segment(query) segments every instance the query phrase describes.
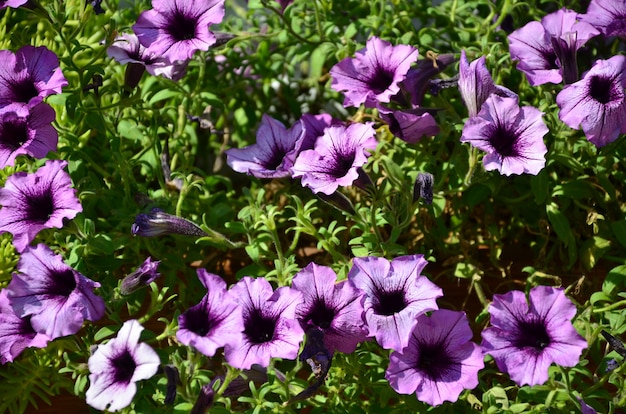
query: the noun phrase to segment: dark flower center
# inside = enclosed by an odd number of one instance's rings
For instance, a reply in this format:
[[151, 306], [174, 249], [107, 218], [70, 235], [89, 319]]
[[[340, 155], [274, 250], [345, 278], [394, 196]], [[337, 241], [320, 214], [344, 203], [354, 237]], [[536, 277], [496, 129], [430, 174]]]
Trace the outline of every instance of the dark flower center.
[[519, 348], [525, 348], [530, 347], [538, 350], [542, 350], [550, 345], [551, 341], [551, 338], [547, 331], [544, 323], [540, 321], [524, 321], [519, 323], [519, 333], [513, 344]]
[[318, 298], [315, 302], [311, 310], [305, 319], [311, 321], [313, 325], [323, 329], [328, 329], [330, 326], [336, 315], [336, 310], [330, 307], [322, 300]]
[[169, 23], [166, 29], [167, 33], [173, 37], [178, 42], [192, 39], [196, 37], [197, 20], [190, 16], [186, 15], [180, 11], [176, 11], [174, 14], [169, 16]]
[[379, 291], [375, 296], [373, 307], [375, 313], [380, 315], [389, 316], [399, 312], [406, 308], [407, 304], [403, 289], [389, 292]]
[[434, 344], [419, 344], [419, 351], [415, 365], [415, 368], [423, 373], [433, 381], [437, 381], [444, 377], [454, 363], [448, 354], [444, 345], [439, 343]]
[[268, 170], [275, 170], [280, 166], [284, 159], [285, 155], [282, 151], [278, 150], [278, 148], [275, 148], [272, 152], [272, 153], [271, 157], [267, 160], [263, 162], [263, 166]]
[[373, 75], [368, 79], [367, 84], [370, 89], [377, 95], [387, 90], [392, 83], [394, 79], [394, 71], [384, 68], [380, 67], [375, 70]]
[[36, 87], [32, 79], [28, 78], [21, 80], [17, 83], [12, 84], [12, 90], [15, 100], [22, 103], [27, 103], [33, 98], [39, 95], [39, 91]]
[[209, 317], [209, 316], [204, 308], [199, 308], [195, 309], [189, 309], [185, 315], [184, 320], [184, 327], [194, 333], [200, 336], [206, 336], [211, 330], [213, 326], [213, 321]]
[[14, 151], [21, 147], [28, 139], [28, 133], [26, 120], [21, 118], [16, 119], [3, 123], [0, 129], [0, 135], [2, 142], [0, 145], [12, 151]]
[[611, 102], [622, 98], [617, 90], [617, 89], [611, 79], [601, 76], [593, 76], [590, 81], [589, 86], [589, 92], [591, 97], [602, 104], [607, 104]]
[[114, 372], [113, 374], [115, 383], [121, 383], [128, 384], [131, 380], [137, 365], [133, 357], [128, 349], [124, 349], [124, 351], [112, 360], [112, 364], [114, 368]]
[[345, 176], [353, 165], [355, 157], [355, 152], [345, 154], [341, 153], [337, 153], [334, 162], [330, 171], [331, 175], [338, 178]]
[[276, 325], [276, 320], [272, 318], [263, 315], [258, 309], [254, 309], [244, 323], [244, 334], [252, 344], [260, 344], [268, 342], [272, 340], [274, 336]]
[[34, 194], [27, 197], [26, 219], [29, 221], [42, 224], [46, 222], [55, 211], [54, 198], [50, 188], [39, 194]]
[[53, 284], [49, 288], [48, 293], [52, 295], [67, 297], [74, 291], [77, 286], [73, 271], [70, 269], [68, 269], [63, 271], [55, 272], [51, 275], [53, 280]]
[[518, 138], [516, 134], [512, 131], [504, 126], [498, 125], [494, 130], [491, 135], [489, 139], [490, 143], [499, 155], [503, 157], [509, 157], [517, 155], [516, 143]]

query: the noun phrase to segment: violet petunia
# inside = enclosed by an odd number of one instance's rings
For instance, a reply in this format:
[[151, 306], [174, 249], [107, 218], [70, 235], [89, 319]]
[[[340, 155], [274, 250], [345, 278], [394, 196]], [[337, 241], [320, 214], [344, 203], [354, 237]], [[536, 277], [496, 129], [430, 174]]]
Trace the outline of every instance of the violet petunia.
[[13, 243], [18, 252], [22, 252], [41, 230], [48, 228], [63, 228], [63, 219], [72, 219], [83, 209], [77, 198], [69, 175], [64, 169], [67, 165], [67, 161], [49, 160], [34, 173], [18, 172], [8, 177], [4, 187], [0, 189], [0, 233], [9, 232], [13, 234]]
[[35, 158], [44, 158], [49, 152], [56, 151], [58, 142], [58, 135], [52, 124], [55, 118], [55, 111], [48, 105], [42, 102], [27, 111], [0, 110], [0, 169], [8, 165], [12, 166], [17, 156], [23, 154], [27, 154]]
[[304, 333], [295, 315], [297, 305], [302, 302], [302, 294], [298, 291], [285, 286], [274, 291], [268, 281], [262, 278], [245, 277], [236, 284], [231, 287], [230, 292], [241, 308], [243, 319], [243, 329], [240, 340], [235, 342], [226, 344], [224, 352], [226, 360], [231, 366], [241, 369], [249, 369], [254, 363], [264, 367], [268, 366], [271, 358], [296, 359]]
[[215, 354], [217, 349], [228, 344], [234, 345], [240, 341], [244, 330], [244, 323], [241, 309], [231, 292], [227, 291], [226, 284], [222, 278], [203, 269], [197, 269], [197, 276], [208, 291], [199, 303], [182, 313], [178, 318], [179, 329], [176, 334], [178, 341], [186, 345], [192, 346], [204, 355], [211, 357]]
[[579, 16], [576, 12], [565, 9], [561, 9], [542, 18], [541, 23], [534, 21], [515, 31], [508, 36], [511, 59], [518, 61], [517, 69], [525, 73], [530, 84], [535, 86], [547, 83], [574, 83], [578, 78], [576, 53], [591, 38], [599, 34], [598, 30], [588, 23], [578, 20]]
[[434, 136], [438, 134], [440, 130], [435, 119], [428, 109], [420, 108], [416, 108], [405, 110], [392, 110], [379, 106], [379, 112], [381, 119], [389, 125], [390, 132], [395, 136], [410, 144], [414, 144], [418, 142], [425, 136]]
[[422, 254], [397, 257], [390, 262], [386, 259], [378, 257], [367, 257], [355, 258], [348, 276], [355, 286], [365, 292], [366, 298], [364, 303], [365, 317], [369, 330], [369, 336], [374, 337], [383, 348], [400, 351], [408, 345], [411, 332], [420, 314], [437, 309], [436, 298], [442, 297], [442, 290], [425, 277], [420, 275], [427, 263]]
[[527, 300], [523, 291], [511, 291], [502, 295], [494, 295], [493, 300], [488, 309], [491, 316], [491, 327], [484, 329], [482, 333], [482, 350], [494, 358], [499, 369], [509, 374], [512, 380], [519, 385], [540, 385], [548, 380], [548, 368], [553, 363], [567, 367], [575, 366], [578, 362], [583, 349], [587, 347], [587, 343], [576, 331], [571, 322], [576, 313], [576, 306], [566, 297], [563, 289], [544, 286], [538, 286], [531, 289]]
[[542, 114], [538, 109], [529, 106], [519, 107], [517, 99], [491, 95], [484, 103], [478, 116], [470, 118], [464, 126], [460, 142], [468, 142], [474, 147], [486, 152], [483, 158], [483, 163], [486, 170], [497, 170], [502, 174], [506, 175], [526, 173], [536, 175], [545, 165], [545, 154], [548, 152], [542, 137], [549, 131], [542, 119]]
[[303, 299], [296, 309], [296, 315], [306, 333], [313, 327], [319, 328], [323, 333], [323, 342], [327, 351], [332, 355], [336, 350], [345, 353], [352, 353], [358, 344], [366, 340], [368, 332], [363, 315], [363, 303], [365, 299], [363, 292], [357, 289], [350, 280], [345, 280], [335, 284], [337, 276], [331, 268], [312, 263], [295, 275], [292, 282], [292, 287], [303, 294]]
[[288, 129], [280, 122], [264, 114], [256, 136], [256, 143], [244, 148], [233, 148], [226, 151], [228, 165], [235, 171], [261, 178], [281, 178], [290, 176], [290, 170], [300, 150], [304, 136], [303, 122], [299, 121]]
[[147, 286], [161, 276], [157, 271], [160, 261], [155, 261], [149, 255], [139, 267], [125, 277], [120, 284], [120, 293], [123, 295], [128, 295], [143, 287]]
[[353, 124], [349, 126], [332, 126], [325, 129], [323, 135], [317, 139], [314, 149], [301, 152], [298, 156], [291, 170], [293, 177], [302, 177], [302, 185], [310, 188], [315, 193], [321, 192], [327, 195], [333, 194], [339, 186], [349, 186], [359, 177], [358, 168], [364, 166], [370, 153], [366, 150], [374, 150], [377, 144], [372, 122], [364, 124]]
[[392, 97], [391, 101], [403, 107], [407, 107], [416, 108], [422, 105], [426, 92], [430, 91], [433, 84], [432, 77], [443, 71], [455, 61], [454, 54], [442, 54], [440, 55], [427, 53], [426, 59], [418, 59], [415, 65], [409, 69], [404, 80], [400, 84], [400, 92]]
[[0, 0], [0, 10], [9, 7], [13, 8], [17, 8], [27, 3], [29, 1], [27, 0]]
[[62, 87], [68, 84], [59, 67], [59, 60], [55, 53], [44, 47], [23, 46], [15, 53], [8, 50], [0, 50], [0, 108], [21, 108], [25, 106], [31, 107], [42, 101], [44, 97], [61, 92]]
[[123, 324], [116, 337], [103, 345], [98, 345], [88, 361], [90, 387], [86, 393], [86, 401], [90, 406], [99, 410], [117, 411], [130, 405], [137, 390], [136, 381], [148, 379], [156, 374], [160, 364], [160, 359], [156, 352], [148, 345], [144, 343], [139, 343], [139, 338], [143, 328], [137, 320], [129, 320]]
[[302, 140], [302, 144], [300, 147], [300, 151], [313, 149], [318, 138], [323, 135], [325, 129], [331, 126], [339, 126], [343, 125], [343, 122], [332, 117], [328, 114], [319, 114], [315, 115], [307, 114], [303, 114], [301, 118], [304, 130], [304, 136]]
[[169, 214], [156, 207], [151, 209], [150, 214], [140, 213], [135, 217], [135, 221], [131, 227], [132, 234], [136, 236], [147, 237], [154, 237], [171, 234], [176, 234], [201, 237], [208, 235], [201, 228], [194, 223], [184, 218]]
[[620, 134], [626, 133], [626, 94], [624, 90], [626, 86], [626, 57], [622, 55], [617, 55], [607, 60], [597, 60], [591, 69], [584, 74], [581, 80], [565, 87], [556, 97], [556, 102], [560, 109], [559, 118], [569, 127], [577, 129], [582, 128], [588, 140], [598, 148], [616, 140]]
[[404, 80], [409, 69], [418, 58], [418, 49], [408, 45], [401, 45], [393, 46], [388, 42], [374, 36], [367, 41], [365, 48], [356, 52], [356, 57], [344, 59], [331, 68], [330, 73], [333, 78], [331, 86], [334, 90], [345, 93], [344, 107], [352, 106], [357, 107], [363, 104], [369, 107], [374, 107], [379, 103], [388, 103], [394, 95], [400, 91], [399, 83]]
[[479, 346], [471, 342], [473, 334], [465, 313], [446, 310], [434, 310], [430, 316], [422, 315], [418, 316], [407, 346], [404, 350], [391, 352], [389, 366], [385, 375], [392, 388], [401, 394], [416, 394], [417, 399], [430, 405], [437, 406], [445, 401], [456, 402], [463, 389], [474, 389], [478, 384], [478, 373], [484, 366], [483, 355]]
[[43, 333], [36, 332], [32, 326], [30, 316], [24, 317], [18, 316], [14, 309], [9, 303], [6, 289], [0, 290], [0, 364], [5, 364], [12, 361], [28, 347], [45, 348], [51, 339]]
[[142, 12], [137, 21], [133, 26], [133, 30], [137, 35], [141, 44], [147, 48], [149, 53], [160, 55], [171, 61], [184, 61], [190, 59], [197, 50], [207, 51], [216, 41], [216, 37], [209, 29], [209, 25], [221, 22], [224, 16], [224, 0], [152, 0], [153, 9]]
[[44, 333], [52, 339], [63, 336], [72, 335], [79, 331], [85, 320], [94, 321], [101, 319], [104, 315], [105, 307], [103, 299], [92, 292], [94, 288], [100, 287], [100, 284], [89, 279], [66, 264], [61, 256], [57, 255], [44, 244], [39, 244], [35, 247], [27, 247], [22, 253], [17, 266], [18, 272], [13, 274], [12, 280], [6, 288], [10, 302], [20, 317], [30, 316], [31, 325], [36, 332]]
[[591, 0], [587, 9], [586, 13], [579, 16], [581, 21], [588, 23], [600, 30], [606, 36], [626, 36], [626, 2], [623, 0]]

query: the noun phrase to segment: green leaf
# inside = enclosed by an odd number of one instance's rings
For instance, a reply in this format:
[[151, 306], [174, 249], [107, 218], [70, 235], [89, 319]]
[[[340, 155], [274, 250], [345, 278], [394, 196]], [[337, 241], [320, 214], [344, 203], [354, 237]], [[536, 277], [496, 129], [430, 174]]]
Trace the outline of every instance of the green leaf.
[[107, 338], [113, 335], [116, 331], [109, 327], [105, 326], [98, 330], [94, 336], [94, 340], [95, 342], [99, 342], [106, 338]]
[[560, 211], [555, 203], [552, 203], [546, 206], [546, 210], [550, 224], [556, 233], [559, 239], [564, 243], [566, 247], [571, 243], [575, 241], [571, 230], [569, 222], [566, 216]]
[[139, 128], [135, 121], [130, 120], [126, 119], [122, 119], [119, 123], [117, 128], [118, 132], [122, 137], [130, 139], [134, 141], [138, 141], [143, 138], [143, 134]]
[[544, 169], [537, 175], [531, 177], [530, 182], [531, 186], [531, 190], [535, 198], [535, 204], [543, 204], [545, 201], [548, 194], [548, 176], [546, 170]]
[[619, 242], [623, 247], [626, 247], [626, 220], [619, 220], [621, 221], [616, 221], [612, 222], [611, 227], [612, 230], [614, 235]]

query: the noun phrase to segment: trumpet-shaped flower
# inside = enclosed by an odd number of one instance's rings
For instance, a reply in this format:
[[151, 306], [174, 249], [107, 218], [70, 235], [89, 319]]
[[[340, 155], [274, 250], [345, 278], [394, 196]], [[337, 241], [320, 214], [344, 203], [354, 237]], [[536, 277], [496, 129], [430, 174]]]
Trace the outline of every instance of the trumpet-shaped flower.
[[177, 234], [191, 236], [206, 236], [207, 234], [202, 229], [192, 222], [186, 219], [166, 213], [158, 208], [153, 208], [148, 215], [143, 213], [137, 215], [131, 229], [132, 234], [136, 236], [149, 237], [153, 237], [170, 234]]
[[408, 345], [411, 332], [417, 321], [417, 316], [428, 311], [437, 309], [436, 298], [442, 296], [442, 290], [420, 274], [428, 262], [421, 255], [411, 255], [394, 258], [390, 263], [387, 259], [376, 257], [355, 258], [347, 278], [358, 288], [364, 291], [366, 296], [364, 304], [365, 317], [369, 330], [369, 336], [374, 337], [383, 348], [401, 351]]
[[586, 13], [579, 16], [581, 21], [588, 23], [600, 30], [606, 36], [626, 36], [626, 3], [622, 0], [591, 0]]
[[499, 369], [509, 374], [512, 380], [519, 385], [539, 385], [548, 380], [548, 369], [552, 362], [562, 366], [571, 367], [577, 364], [583, 349], [587, 347], [587, 342], [576, 332], [570, 320], [576, 315], [576, 307], [565, 295], [563, 289], [544, 286], [538, 286], [530, 290], [528, 302], [524, 293], [520, 291], [511, 291], [502, 295], [495, 295], [488, 309], [491, 316], [491, 326], [482, 332], [482, 350], [494, 358]]
[[156, 271], [161, 261], [154, 261], [149, 255], [144, 262], [144, 263], [123, 279], [120, 286], [120, 293], [123, 295], [128, 295], [141, 288], [147, 286], [159, 277], [161, 275]]

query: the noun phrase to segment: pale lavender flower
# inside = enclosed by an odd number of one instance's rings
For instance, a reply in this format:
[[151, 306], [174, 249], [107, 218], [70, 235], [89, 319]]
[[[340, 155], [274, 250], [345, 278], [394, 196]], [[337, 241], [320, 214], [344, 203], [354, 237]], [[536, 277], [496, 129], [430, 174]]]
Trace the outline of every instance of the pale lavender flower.
[[149, 237], [153, 237], [171, 234], [176, 234], [201, 237], [208, 235], [201, 228], [194, 223], [186, 219], [173, 215], [167, 213], [158, 208], [153, 208], [149, 214], [142, 213], [137, 215], [131, 229], [132, 234], [136, 236]]
[[588, 23], [578, 20], [579, 15], [573, 11], [564, 8], [543, 17], [541, 23], [534, 21], [508, 35], [511, 58], [518, 61], [517, 69], [525, 73], [530, 84], [534, 86], [549, 83], [572, 83], [578, 79], [576, 52], [590, 39], [599, 34], [598, 30]]
[[461, 142], [468, 142], [475, 147], [487, 153], [483, 158], [483, 163], [486, 170], [497, 170], [502, 174], [506, 175], [526, 173], [536, 175], [545, 165], [545, 156], [547, 149], [543, 141], [543, 136], [547, 133], [548, 129], [542, 119], [542, 114], [538, 109], [529, 106], [519, 107], [517, 99], [491, 95], [484, 103], [478, 116], [470, 118], [465, 124], [462, 133]]
[[231, 366], [241, 369], [249, 369], [254, 363], [264, 367], [268, 366], [271, 358], [296, 359], [304, 333], [295, 315], [296, 307], [302, 300], [302, 295], [299, 291], [286, 287], [281, 287], [274, 291], [268, 281], [262, 278], [245, 277], [236, 284], [231, 287], [230, 292], [241, 307], [243, 318], [243, 332], [239, 341], [226, 344], [224, 352], [226, 360]]
[[626, 69], [626, 56], [618, 55], [606, 60], [597, 60], [591, 69], [584, 74], [581, 80], [565, 87], [556, 97], [556, 102], [560, 109], [559, 118], [567, 125], [575, 129], [582, 128], [588, 140], [598, 148], [616, 140], [620, 134], [626, 133], [626, 94], [623, 90], [626, 86], [626, 77], [623, 73]]
[[224, 16], [224, 0], [152, 0], [153, 9], [142, 12], [133, 28], [143, 46], [148, 47], [148, 52], [160, 55], [171, 61], [182, 61], [190, 59], [197, 50], [207, 51], [216, 41], [216, 37], [209, 29], [209, 25], [221, 22]]
[[61, 71], [58, 58], [54, 53], [45, 47], [22, 46], [16, 53], [6, 50], [0, 50], [0, 108], [11, 106], [12, 108], [31, 107], [42, 101], [44, 97], [61, 92], [62, 87], [68, 84]]
[[422, 254], [398, 257], [389, 262], [386, 258], [372, 257], [355, 258], [348, 277], [357, 287], [365, 292], [366, 298], [364, 303], [365, 317], [369, 330], [369, 336], [374, 337], [383, 348], [400, 351], [408, 345], [412, 329], [417, 322], [417, 316], [428, 311], [437, 309], [436, 298], [442, 297], [442, 290], [420, 274], [427, 263]]
[[331, 268], [312, 263], [295, 275], [292, 282], [292, 287], [303, 294], [303, 300], [296, 308], [296, 315], [303, 329], [308, 332], [311, 327], [318, 327], [323, 333], [323, 342], [327, 351], [332, 355], [337, 350], [344, 353], [352, 353], [358, 344], [366, 339], [368, 332], [363, 315], [363, 303], [365, 298], [363, 292], [355, 288], [352, 282], [347, 280], [335, 284], [337, 276]]
[[74, 334], [79, 331], [85, 320], [94, 321], [101, 319], [104, 315], [105, 307], [103, 299], [93, 293], [94, 288], [100, 287], [100, 284], [89, 279], [66, 264], [60, 255], [55, 255], [53, 251], [44, 244], [39, 244], [35, 247], [27, 247], [22, 253], [17, 266], [18, 273], [14, 273], [11, 281], [6, 288], [11, 305], [20, 317], [30, 316], [31, 325], [36, 332], [44, 333], [52, 339], [63, 336]]
[[237, 344], [241, 339], [244, 328], [244, 323], [241, 310], [232, 293], [227, 290], [226, 284], [222, 278], [203, 269], [197, 269], [197, 275], [203, 285], [207, 288], [207, 292], [200, 302], [182, 313], [178, 318], [179, 328], [176, 335], [179, 342], [193, 347], [206, 356], [212, 357], [217, 349], [228, 344]]
[[314, 149], [301, 152], [298, 156], [291, 170], [293, 177], [302, 177], [302, 185], [310, 188], [315, 193], [321, 192], [328, 195], [333, 194], [339, 186], [350, 186], [359, 176], [357, 169], [365, 164], [369, 155], [368, 151], [376, 148], [377, 143], [372, 122], [364, 124], [353, 124], [347, 127], [343, 126], [332, 126], [325, 129], [323, 135], [317, 139]]
[[623, 0], [591, 0], [586, 13], [579, 16], [581, 21], [588, 23], [600, 30], [606, 36], [626, 36], [626, 2]]
[[45, 157], [50, 151], [56, 151], [58, 142], [58, 135], [52, 124], [55, 118], [55, 111], [43, 102], [36, 105], [29, 111], [19, 110], [19, 113], [11, 110], [0, 110], [0, 169], [8, 165], [12, 166], [17, 156], [23, 154], [27, 154], [40, 159]]
[[5, 364], [12, 361], [28, 347], [45, 348], [51, 339], [43, 333], [36, 332], [31, 325], [31, 317], [21, 317], [17, 315], [14, 309], [9, 303], [6, 289], [0, 290], [0, 364]]
[[570, 368], [577, 364], [583, 349], [587, 347], [587, 343], [576, 331], [571, 322], [576, 313], [576, 306], [566, 297], [563, 289], [544, 286], [538, 286], [530, 290], [528, 301], [523, 291], [511, 291], [502, 295], [494, 295], [493, 300], [488, 309], [491, 316], [491, 327], [482, 331], [482, 350], [494, 358], [499, 369], [509, 374], [512, 380], [519, 385], [541, 385], [548, 380], [548, 368], [553, 363]]
[[18, 172], [7, 178], [5, 185], [0, 191], [0, 233], [9, 232], [13, 234], [13, 243], [18, 252], [22, 252], [41, 230], [48, 228], [63, 228], [63, 219], [72, 219], [83, 209], [75, 194], [75, 190], [71, 186], [71, 179], [68, 173], [63, 170], [67, 165], [67, 161], [49, 160], [34, 173]]
[[369, 107], [374, 107], [379, 103], [385, 103], [390, 102], [391, 97], [399, 92], [400, 88], [399, 83], [404, 80], [409, 69], [418, 58], [418, 50], [412, 46], [406, 45], [393, 46], [389, 43], [374, 36], [367, 41], [365, 48], [356, 52], [356, 57], [344, 59], [331, 68], [330, 73], [333, 78], [331, 86], [334, 90], [345, 93], [344, 107], [353, 106], [357, 107], [363, 104]]
[[471, 342], [473, 334], [464, 312], [456, 312], [448, 310], [434, 310], [430, 316], [423, 314], [418, 316], [406, 348], [399, 352], [395, 350], [390, 356], [390, 363], [385, 375], [392, 388], [401, 394], [416, 394], [417, 399], [430, 405], [437, 406], [445, 401], [456, 402], [463, 389], [474, 389], [478, 384], [478, 373], [484, 366], [483, 355], [479, 346]]
[[27, 3], [28, 0], [0, 0], [0, 10], [9, 7], [13, 8], [17, 8]]
[[117, 411], [130, 405], [137, 389], [136, 382], [144, 379], [148, 379], [156, 374], [160, 364], [160, 359], [156, 352], [148, 345], [144, 343], [139, 343], [140, 334], [144, 329], [137, 320], [129, 320], [123, 324], [116, 337], [103, 345], [98, 345], [88, 361], [90, 386], [86, 393], [86, 403], [99, 410]]
[[142, 265], [126, 276], [122, 281], [120, 287], [120, 293], [123, 295], [128, 295], [141, 288], [147, 286], [159, 277], [161, 274], [156, 271], [161, 261], [154, 261], [150, 256], [145, 259]]
[[299, 121], [293, 125], [290, 129], [286, 129], [282, 123], [264, 114], [256, 136], [256, 143], [244, 148], [233, 148], [226, 151], [228, 165], [235, 171], [261, 178], [281, 178], [290, 176], [290, 170], [300, 150], [304, 136], [303, 122]]

